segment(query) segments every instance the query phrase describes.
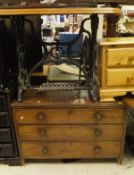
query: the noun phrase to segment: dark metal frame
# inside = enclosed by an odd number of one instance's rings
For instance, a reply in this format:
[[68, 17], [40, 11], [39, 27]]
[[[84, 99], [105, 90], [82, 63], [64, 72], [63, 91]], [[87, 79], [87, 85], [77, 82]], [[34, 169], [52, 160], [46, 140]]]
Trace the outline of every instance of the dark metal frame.
[[[84, 86], [79, 83], [79, 86], [75, 86], [74, 89], [88, 89], [93, 99], [97, 99], [96, 86], [95, 78], [94, 71], [95, 73], [96, 52], [96, 42], [98, 25], [99, 21], [98, 16], [97, 14], [93, 14], [88, 18], [84, 19], [81, 24], [80, 31], [77, 37], [74, 39], [68, 42], [64, 42], [59, 40], [58, 39], [53, 42], [47, 42], [41, 41], [44, 51], [43, 58], [35, 65], [33, 67], [28, 73], [26, 69], [25, 70], [24, 64], [25, 54], [24, 43], [23, 38], [24, 40], [24, 30], [25, 32], [24, 24], [26, 20], [25, 20], [24, 16], [14, 16], [12, 21], [14, 25], [17, 37], [17, 47], [18, 67], [18, 98], [17, 96], [18, 101], [21, 101], [21, 98], [23, 90], [30, 89], [40, 89], [40, 87], [36, 87], [36, 88], [31, 85], [31, 77], [33, 72], [40, 66], [47, 63], [52, 61], [49, 57], [53, 57], [55, 65], [63, 62], [61, 59], [61, 55], [59, 53], [59, 48], [62, 46], [67, 46], [68, 53], [67, 51], [67, 53], [68, 61], [73, 64], [79, 67], [79, 82], [81, 81], [81, 73], [82, 71], [86, 80]], [[74, 60], [71, 54], [71, 48], [76, 41], [80, 38], [83, 33], [86, 33], [88, 37], [86, 39], [85, 44], [83, 44], [83, 50], [80, 54], [80, 61], [79, 63], [75, 61]], [[87, 31], [84, 27], [85, 22], [89, 20], [91, 20], [91, 32]], [[47, 46], [52, 46], [52, 50], [48, 51]], [[52, 51], [55, 49], [56, 51], [56, 56], [55, 54], [54, 56]], [[33, 27], [31, 23], [30, 23], [33, 33], [34, 33]]]

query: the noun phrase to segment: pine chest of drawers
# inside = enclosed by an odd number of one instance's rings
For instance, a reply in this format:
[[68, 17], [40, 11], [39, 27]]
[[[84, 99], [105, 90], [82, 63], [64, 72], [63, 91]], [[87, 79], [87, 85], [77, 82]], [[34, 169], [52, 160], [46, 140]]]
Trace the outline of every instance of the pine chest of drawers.
[[121, 163], [123, 153], [126, 125], [125, 109], [123, 105], [119, 103], [115, 102], [109, 103], [94, 103], [92, 102], [84, 96], [84, 97], [68, 99], [64, 100], [60, 95], [57, 95], [58, 99], [50, 98], [46, 96], [42, 98], [35, 95], [35, 98], [32, 93], [32, 99], [29, 95], [25, 95], [21, 102], [14, 102], [12, 105], [16, 130], [17, 138], [22, 162], [27, 159], [106, 159], [104, 158], [114, 159]]
[[113, 101], [115, 96], [122, 96], [126, 94], [128, 92], [132, 92], [130, 93], [134, 94], [134, 38], [130, 37], [128, 38], [124, 37], [126, 38], [106, 38], [102, 41], [100, 43], [100, 55], [98, 67], [99, 67], [100, 90], [100, 100], [103, 101]]

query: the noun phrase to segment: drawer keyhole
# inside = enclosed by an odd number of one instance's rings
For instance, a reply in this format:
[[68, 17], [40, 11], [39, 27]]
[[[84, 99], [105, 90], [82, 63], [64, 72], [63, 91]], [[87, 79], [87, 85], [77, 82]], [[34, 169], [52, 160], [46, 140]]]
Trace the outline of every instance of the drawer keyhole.
[[48, 154], [48, 149], [45, 145], [45, 148], [44, 146], [42, 150], [43, 154]]
[[94, 149], [96, 153], [100, 153], [101, 151], [101, 147], [99, 146], [95, 146]]
[[96, 128], [94, 131], [96, 137], [102, 136], [101, 135], [102, 133], [100, 129]]

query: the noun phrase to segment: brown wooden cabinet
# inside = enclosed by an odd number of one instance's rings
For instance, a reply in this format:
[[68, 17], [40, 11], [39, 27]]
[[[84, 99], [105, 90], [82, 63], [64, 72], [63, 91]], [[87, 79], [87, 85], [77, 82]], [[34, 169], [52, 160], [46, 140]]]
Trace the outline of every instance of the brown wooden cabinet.
[[128, 92], [134, 93], [134, 39], [131, 37], [127, 38], [106, 38], [101, 42], [100, 43], [100, 52], [99, 65], [100, 85], [100, 100], [103, 101], [113, 101], [115, 96], [120, 96], [124, 95]]
[[[105, 158], [116, 159], [121, 162], [123, 153], [125, 134], [126, 126], [126, 122], [125, 109], [123, 104], [118, 102], [106, 103], [96, 103], [92, 102], [88, 99], [81, 95], [79, 99], [77, 96], [66, 100], [66, 93], [62, 92], [62, 98], [60, 95], [57, 100], [53, 100], [55, 99], [53, 96], [49, 95], [44, 98], [37, 96], [36, 92], [31, 96], [25, 93], [21, 102], [14, 102], [12, 105], [13, 109], [15, 126], [17, 135], [18, 143], [22, 161], [26, 159], [78, 159], [76, 158], [85, 159], [100, 159]], [[73, 90], [71, 93], [74, 94]]]

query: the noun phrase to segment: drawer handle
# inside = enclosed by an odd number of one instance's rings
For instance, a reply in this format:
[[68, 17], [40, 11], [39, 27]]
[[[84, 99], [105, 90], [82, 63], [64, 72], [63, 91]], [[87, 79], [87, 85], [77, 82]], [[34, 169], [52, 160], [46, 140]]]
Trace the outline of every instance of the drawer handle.
[[97, 135], [97, 137], [101, 136], [102, 133], [100, 129], [96, 128], [94, 131], [96, 137]]
[[132, 64], [134, 60], [134, 56], [130, 56], [129, 58], [128, 56], [128, 64], [131, 65]]
[[127, 81], [126, 81], [128, 84], [132, 82], [134, 79], [134, 78], [130, 76], [131, 77], [127, 77]]
[[100, 153], [101, 151], [101, 147], [99, 146], [95, 146], [94, 149], [96, 153]]
[[48, 149], [45, 145], [45, 148], [44, 146], [42, 150], [43, 154], [48, 154]]
[[0, 146], [0, 153], [2, 150], [2, 146]]
[[95, 114], [96, 121], [97, 119], [98, 121], [102, 119], [103, 117], [103, 116], [100, 112], [98, 112], [96, 113]]
[[46, 129], [42, 128], [43, 129], [39, 129], [40, 136], [45, 136], [47, 132]]
[[40, 122], [46, 120], [46, 114], [42, 112], [39, 112], [36, 116], [37, 120]]

